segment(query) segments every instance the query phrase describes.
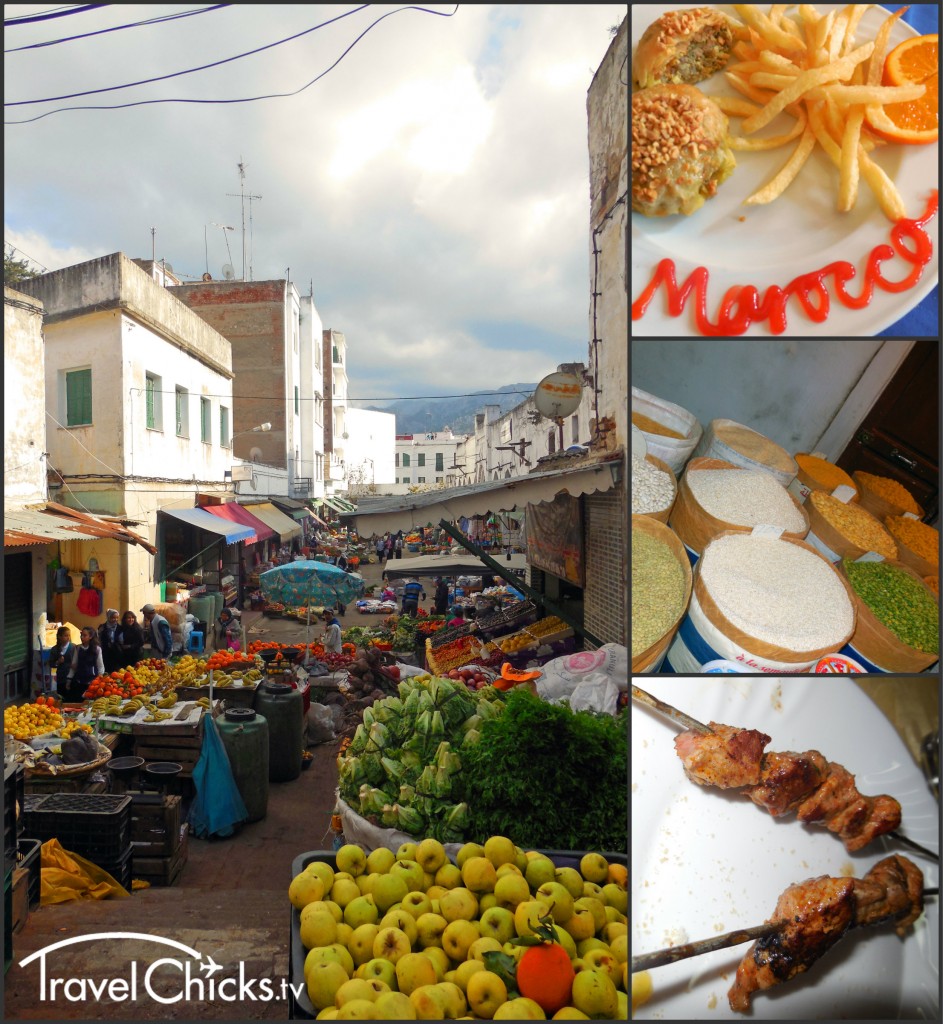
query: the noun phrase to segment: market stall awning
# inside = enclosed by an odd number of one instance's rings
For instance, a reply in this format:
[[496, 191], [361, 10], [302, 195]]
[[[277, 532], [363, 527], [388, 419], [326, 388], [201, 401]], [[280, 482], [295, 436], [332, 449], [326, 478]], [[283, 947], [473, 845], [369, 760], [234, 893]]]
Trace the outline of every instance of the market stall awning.
[[[399, 561], [387, 562], [384, 572], [388, 579], [393, 579], [409, 577], [462, 576], [471, 576], [494, 575], [493, 570], [469, 553], [457, 555], [429, 555], [403, 559]], [[513, 553], [509, 561], [503, 554], [495, 557], [506, 570], [526, 570], [527, 564], [525, 556], [520, 553]]]
[[336, 496], [332, 495], [330, 496], [324, 496], [323, 502], [336, 511], [343, 514], [349, 514], [357, 511], [357, 506]]
[[164, 508], [159, 511], [190, 525], [217, 534], [226, 540], [227, 544], [232, 544], [244, 541], [255, 541], [255, 533], [253, 529], [242, 524], [235, 523], [211, 514], [202, 508], [194, 508], [176, 509]]
[[128, 528], [125, 521], [114, 517], [105, 517], [83, 512], [52, 502], [46, 502], [28, 506], [4, 505], [4, 548], [48, 543], [52, 541], [113, 539], [125, 543], [143, 546], [151, 555], [156, 554], [157, 549], [142, 537]]
[[276, 507], [297, 522], [302, 523], [308, 518], [312, 518], [323, 525], [323, 521], [318, 518], [304, 503], [288, 498], [277, 498], [273, 497], [272, 502]]
[[624, 456], [618, 455], [612, 459], [582, 462], [575, 466], [528, 474], [516, 477], [412, 494], [362, 498], [356, 512], [341, 516], [346, 522], [355, 525], [359, 536], [365, 537], [390, 531], [407, 530], [443, 520], [456, 521], [464, 517], [524, 508], [528, 504], [550, 501], [561, 491], [575, 496], [609, 490], [622, 476]]
[[270, 502], [261, 502], [245, 506], [252, 515], [267, 525], [278, 534], [282, 542], [286, 542], [297, 536], [301, 536], [302, 528], [290, 518], [280, 511]]
[[245, 540], [245, 544], [252, 544], [258, 541], [262, 541], [275, 536], [275, 532], [263, 522], [252, 515], [237, 502], [228, 502], [218, 505], [211, 505], [203, 506], [205, 510], [216, 516], [251, 528], [254, 534], [253, 538]]

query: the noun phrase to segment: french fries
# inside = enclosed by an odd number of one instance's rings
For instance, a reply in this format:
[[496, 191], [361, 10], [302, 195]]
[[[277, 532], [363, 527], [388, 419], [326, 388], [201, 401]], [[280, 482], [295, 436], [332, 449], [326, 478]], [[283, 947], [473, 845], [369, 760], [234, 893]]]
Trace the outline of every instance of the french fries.
[[[886, 17], [872, 41], [856, 41], [859, 23], [871, 4], [851, 4], [823, 15], [811, 4], [771, 5], [766, 15], [754, 4], [733, 4], [743, 23], [736, 27], [735, 61], [723, 72], [728, 83], [746, 99], [718, 98], [726, 114], [742, 118], [741, 134], [730, 133], [730, 144], [733, 149], [756, 151], [778, 148], [799, 139], [790, 156], [771, 180], [744, 201], [751, 206], [775, 201], [794, 180], [816, 147], [821, 146], [838, 171], [836, 208], [843, 213], [854, 208], [862, 181], [872, 190], [882, 211], [892, 221], [906, 216], [904, 201], [890, 177], [866, 154], [884, 141], [868, 130], [867, 108], [915, 100], [924, 95], [925, 85], [882, 86], [882, 71], [892, 28], [902, 10]], [[796, 119], [791, 128], [776, 135], [753, 137], [784, 113]]]

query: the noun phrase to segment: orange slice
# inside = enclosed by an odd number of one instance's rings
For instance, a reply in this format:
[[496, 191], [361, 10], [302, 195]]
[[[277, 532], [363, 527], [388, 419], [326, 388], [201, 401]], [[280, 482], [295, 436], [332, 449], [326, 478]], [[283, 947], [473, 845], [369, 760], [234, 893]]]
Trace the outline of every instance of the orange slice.
[[868, 106], [866, 112], [867, 123], [876, 133], [889, 141], [907, 144], [924, 144], [938, 141], [938, 34], [914, 37], [901, 43], [887, 55], [883, 72], [884, 85], [925, 84], [925, 95], [916, 100], [902, 103]]

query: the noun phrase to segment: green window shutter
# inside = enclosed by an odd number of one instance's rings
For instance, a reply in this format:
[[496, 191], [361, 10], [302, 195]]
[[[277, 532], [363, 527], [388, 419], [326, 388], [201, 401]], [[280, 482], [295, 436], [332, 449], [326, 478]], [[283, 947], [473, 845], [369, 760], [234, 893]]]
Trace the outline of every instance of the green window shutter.
[[229, 422], [229, 409], [225, 407], [220, 407], [220, 445], [224, 447], [228, 447], [230, 443]]
[[435, 458], [435, 470], [438, 472], [442, 472], [444, 468], [443, 457], [443, 453], [436, 453]]
[[295, 414], [299, 414], [299, 389], [296, 385], [294, 388], [294, 408]]
[[425, 467], [425, 454], [421, 452], [418, 456], [418, 461], [417, 465], [420, 467]]
[[402, 457], [402, 464], [404, 468], [410, 466], [410, 455], [404, 453]]
[[155, 393], [155, 380], [151, 377], [146, 377], [146, 427], [152, 429], [156, 427], [155, 414]]
[[201, 440], [207, 443], [211, 441], [211, 424], [210, 420], [211, 414], [211, 403], [209, 399], [201, 398]]
[[66, 410], [67, 426], [86, 425], [92, 422], [91, 369], [66, 372]]

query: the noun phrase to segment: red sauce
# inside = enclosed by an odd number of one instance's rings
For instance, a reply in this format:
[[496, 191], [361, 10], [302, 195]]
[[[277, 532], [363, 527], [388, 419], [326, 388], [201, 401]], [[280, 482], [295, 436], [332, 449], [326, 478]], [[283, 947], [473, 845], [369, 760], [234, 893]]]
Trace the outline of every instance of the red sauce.
[[[697, 267], [679, 287], [677, 281], [674, 261], [670, 259], [660, 261], [651, 280], [632, 307], [632, 320], [641, 320], [660, 286], [664, 283], [669, 314], [675, 317], [680, 316], [690, 295], [694, 295], [695, 313], [698, 330], [704, 336], [728, 336], [744, 334], [752, 324], [768, 320], [772, 332], [779, 335], [786, 330], [786, 306], [794, 296], [808, 317], [815, 323], [825, 322], [830, 312], [829, 278], [839, 301], [849, 309], [859, 309], [870, 305], [876, 286], [888, 292], [903, 292], [915, 286], [932, 256], [933, 242], [923, 227], [938, 213], [938, 192], [934, 190], [920, 219], [903, 219], [895, 223], [891, 232], [891, 244], [877, 245], [868, 256], [860, 293], [856, 296], [850, 294], [845, 287], [857, 274], [855, 267], [846, 261], [835, 261], [817, 270], [798, 276], [783, 288], [777, 285], [770, 286], [762, 297], [756, 287], [735, 285], [728, 290], [721, 301], [716, 322], [709, 321], [706, 307], [709, 272], [705, 267]], [[910, 271], [901, 282], [888, 281], [881, 273], [881, 264], [897, 256], [912, 265]]]

